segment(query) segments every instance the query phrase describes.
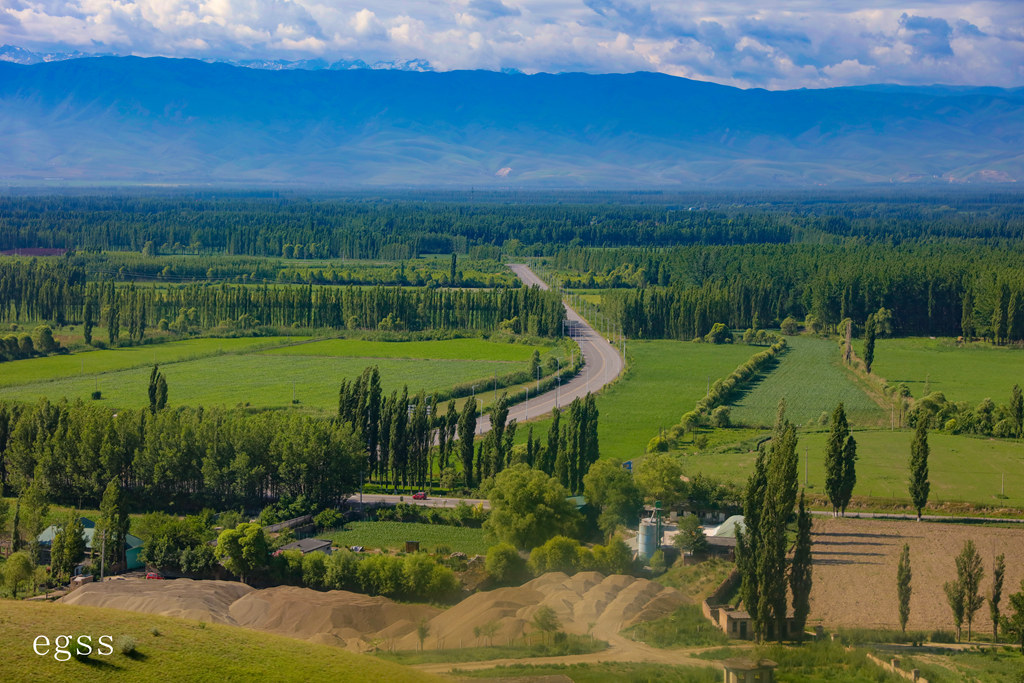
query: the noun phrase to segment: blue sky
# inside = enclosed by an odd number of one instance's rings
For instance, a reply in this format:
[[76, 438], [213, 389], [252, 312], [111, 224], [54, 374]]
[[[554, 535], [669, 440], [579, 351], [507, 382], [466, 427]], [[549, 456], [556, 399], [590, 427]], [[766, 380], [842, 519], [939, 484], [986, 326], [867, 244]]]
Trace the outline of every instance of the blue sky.
[[655, 71], [738, 86], [776, 89], [883, 83], [1024, 86], [1024, 0], [981, 2], [934, 0], [906, 3], [883, 0], [783, 0], [692, 2], [613, 0], [425, 0], [379, 1], [315, 0], [0, 0], [0, 42], [40, 51], [65, 51], [228, 59], [361, 59], [367, 62], [426, 59], [438, 70], [515, 68], [530, 73], [568, 71], [606, 72]]

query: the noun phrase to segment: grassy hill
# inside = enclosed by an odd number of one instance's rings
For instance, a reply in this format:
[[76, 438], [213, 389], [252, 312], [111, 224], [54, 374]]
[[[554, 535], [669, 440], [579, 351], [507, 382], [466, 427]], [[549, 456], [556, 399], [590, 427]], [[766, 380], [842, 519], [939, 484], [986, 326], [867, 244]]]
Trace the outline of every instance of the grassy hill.
[[[0, 601], [0, 640], [5, 646], [4, 656], [0, 660], [0, 681], [87, 681], [233, 681], [237, 680], [304, 681], [328, 678], [341, 681], [366, 682], [386, 680], [394, 683], [433, 680], [430, 676], [366, 656], [357, 655], [337, 648], [239, 628], [108, 609], [35, 602]], [[55, 661], [52, 644], [48, 656], [38, 656], [33, 650], [33, 640], [39, 635], [47, 635], [51, 640], [59, 635], [91, 635], [94, 646], [99, 635], [112, 635], [116, 644], [120, 636], [132, 637], [137, 645], [133, 654], [121, 654], [116, 646], [110, 656], [92, 656], [83, 660]]]

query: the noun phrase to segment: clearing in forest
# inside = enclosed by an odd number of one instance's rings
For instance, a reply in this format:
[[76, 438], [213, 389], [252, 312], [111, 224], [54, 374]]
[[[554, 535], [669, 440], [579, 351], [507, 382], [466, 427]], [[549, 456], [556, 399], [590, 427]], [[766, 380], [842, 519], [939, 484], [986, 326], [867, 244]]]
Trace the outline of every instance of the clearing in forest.
[[774, 423], [779, 399], [786, 398], [788, 418], [797, 424], [804, 425], [817, 421], [823, 412], [831, 413], [839, 402], [843, 402], [850, 423], [861, 426], [879, 425], [890, 417], [857, 384], [852, 376], [842, 365], [840, 350], [836, 342], [812, 336], [786, 337], [789, 349], [780, 359], [777, 365], [759, 380], [755, 381], [744, 395], [734, 402], [731, 417], [734, 424], [753, 426], [769, 426]]

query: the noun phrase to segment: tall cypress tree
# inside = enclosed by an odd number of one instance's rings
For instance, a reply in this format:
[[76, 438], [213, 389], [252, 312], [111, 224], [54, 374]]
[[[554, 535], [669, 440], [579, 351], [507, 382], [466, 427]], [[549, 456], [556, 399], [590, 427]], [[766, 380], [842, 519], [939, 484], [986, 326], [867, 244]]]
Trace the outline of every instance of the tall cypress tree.
[[898, 609], [901, 631], [905, 633], [910, 611], [910, 601], [912, 590], [911, 582], [912, 576], [909, 544], [905, 543], [902, 549], [898, 564], [897, 573], [897, 589]]
[[930, 488], [928, 465], [929, 450], [926, 421], [923, 416], [919, 416], [916, 430], [911, 446], [910, 473], [909, 491], [915, 508], [917, 512], [917, 520], [921, 521], [923, 508], [927, 504]]
[[794, 624], [796, 628], [798, 641], [803, 641], [804, 631], [810, 607], [809, 601], [812, 585], [812, 563], [811, 516], [805, 506], [805, 500], [803, 491], [801, 491], [798, 508], [797, 525], [797, 534], [791, 568], [789, 582], [794, 613]]
[[993, 572], [993, 582], [991, 592], [988, 600], [990, 615], [993, 625], [993, 642], [998, 644], [998, 632], [1000, 616], [1000, 606], [1005, 570], [1005, 554], [1001, 554], [996, 557]]
[[763, 447], [758, 451], [753, 472], [748, 479], [744, 495], [744, 518], [743, 529], [737, 531], [737, 542], [736, 563], [741, 575], [740, 595], [745, 608], [752, 619], [753, 635], [756, 639], [763, 639], [766, 625], [761, 621], [762, 586], [758, 569], [758, 564], [761, 553], [761, 543], [762, 537], [760, 529], [767, 485], [766, 458]]
[[871, 374], [874, 358], [875, 343], [876, 333], [876, 325], [874, 315], [869, 315], [865, 325], [865, 335], [864, 358], [865, 368], [867, 373]]
[[459, 447], [466, 487], [472, 489], [474, 485], [473, 477], [474, 439], [477, 419], [476, 414], [477, 407], [475, 398], [471, 397], [464, 405], [458, 425]]
[[855, 469], [857, 457], [855, 438], [851, 434], [847, 439], [843, 449], [841, 474], [839, 490], [839, 498], [838, 502], [842, 516], [845, 516], [845, 511], [852, 497], [852, 492], [855, 487], [856, 481], [856, 469]]
[[839, 403], [831, 416], [831, 428], [829, 437], [826, 443], [825, 464], [825, 486], [826, 494], [833, 508], [833, 516], [838, 516], [843, 485], [844, 465], [844, 451], [849, 434], [849, 429], [843, 403]]

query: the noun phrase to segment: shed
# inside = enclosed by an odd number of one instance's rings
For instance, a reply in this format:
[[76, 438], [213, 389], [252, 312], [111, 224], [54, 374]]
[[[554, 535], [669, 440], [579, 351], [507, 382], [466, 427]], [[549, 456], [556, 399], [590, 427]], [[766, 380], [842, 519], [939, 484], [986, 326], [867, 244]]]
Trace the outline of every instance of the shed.
[[[139, 569], [144, 566], [139, 557], [144, 543], [141, 539], [128, 533], [125, 538], [126, 544], [126, 552], [127, 570]], [[86, 554], [94, 551], [98, 553], [100, 549], [101, 539], [95, 539], [96, 543], [95, 548], [93, 544], [96, 531], [96, 525], [92, 520], [82, 517], [81, 521], [83, 525], [83, 534], [85, 541]], [[49, 550], [56, 535], [61, 527], [54, 525], [50, 525], [36, 538], [44, 553], [44, 560], [49, 561]]]
[[330, 555], [332, 551], [332, 542], [328, 540], [311, 538], [307, 538], [292, 542], [282, 546], [279, 550], [283, 551], [290, 550], [299, 550], [304, 556], [313, 552], [321, 552], [325, 554]]
[[724, 683], [774, 683], [774, 670], [778, 665], [775, 661], [764, 659], [758, 660], [743, 658], [734, 658], [721, 661], [724, 668]]

